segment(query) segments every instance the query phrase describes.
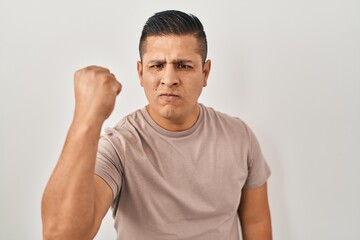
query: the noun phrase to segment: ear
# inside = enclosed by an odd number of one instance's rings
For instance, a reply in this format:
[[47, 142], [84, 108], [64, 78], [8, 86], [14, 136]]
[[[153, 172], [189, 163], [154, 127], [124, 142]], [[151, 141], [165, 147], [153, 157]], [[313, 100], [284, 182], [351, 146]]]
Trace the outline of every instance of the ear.
[[137, 61], [137, 68], [138, 76], [140, 81], [140, 85], [143, 86], [143, 68], [142, 63], [141, 61]]
[[203, 79], [204, 83], [203, 86], [206, 87], [207, 85], [208, 78], [210, 73], [211, 67], [211, 61], [209, 58], [204, 64], [203, 71], [204, 77], [204, 81]]

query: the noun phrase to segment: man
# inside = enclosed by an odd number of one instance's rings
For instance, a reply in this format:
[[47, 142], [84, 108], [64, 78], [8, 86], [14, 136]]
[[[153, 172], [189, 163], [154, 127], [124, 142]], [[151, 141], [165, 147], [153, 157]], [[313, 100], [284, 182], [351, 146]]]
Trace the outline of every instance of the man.
[[139, 47], [141, 60], [137, 64], [139, 79], [148, 100], [147, 106], [127, 116], [114, 127], [106, 129], [105, 134], [100, 138], [101, 126], [113, 110], [116, 97], [121, 90], [121, 85], [108, 69], [96, 66], [90, 66], [75, 72], [75, 112], [62, 153], [45, 190], [42, 203], [43, 234], [45, 239], [90, 239], [94, 238], [107, 211], [112, 205], [118, 239], [217, 239], [239, 239], [238, 224], [237, 220], [239, 215], [243, 239], [271, 240], [271, 225], [266, 184], [270, 171], [262, 155], [256, 137], [241, 119], [231, 117], [198, 103], [198, 98], [207, 82], [212, 62], [207, 59], [207, 43], [202, 24], [195, 16], [178, 11], [162, 11], [150, 17], [143, 29]]

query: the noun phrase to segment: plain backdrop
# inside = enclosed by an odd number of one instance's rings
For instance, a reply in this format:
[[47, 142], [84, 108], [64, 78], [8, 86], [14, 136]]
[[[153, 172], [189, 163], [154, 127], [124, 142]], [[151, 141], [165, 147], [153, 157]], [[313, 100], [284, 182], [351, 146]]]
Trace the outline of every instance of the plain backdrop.
[[[136, 62], [139, 58], [137, 48], [141, 30], [147, 18], [159, 10], [176, 9], [197, 15], [203, 23], [208, 37], [209, 57], [212, 61], [212, 70], [208, 84], [200, 98], [201, 102], [218, 110], [243, 119], [256, 133], [265, 156], [272, 170], [272, 175], [269, 180], [269, 195], [272, 214], [274, 240], [299, 240], [360, 239], [359, 223], [360, 207], [360, 176], [360, 0], [314, 0], [292, 1], [269, 0], [199, 1], [190, 0], [176, 1], [65, 0], [61, 1], [29, 0], [0, 0], [0, 167], [0, 240], [25, 239], [42, 239], [40, 205], [42, 193], [61, 151], [74, 110], [73, 74], [77, 69], [93, 64], [108, 67], [123, 84], [123, 90], [117, 100], [116, 108], [103, 127], [114, 126], [122, 117], [144, 106], [146, 102], [143, 91], [139, 84], [136, 71]], [[96, 239], [115, 239], [112, 216], [108, 213]]]

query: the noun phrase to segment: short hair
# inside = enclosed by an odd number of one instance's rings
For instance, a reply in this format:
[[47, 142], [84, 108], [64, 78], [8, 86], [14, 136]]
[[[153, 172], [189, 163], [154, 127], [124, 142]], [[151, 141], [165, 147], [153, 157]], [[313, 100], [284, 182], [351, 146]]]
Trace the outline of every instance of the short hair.
[[167, 10], [156, 13], [148, 19], [143, 28], [142, 33], [140, 38], [139, 49], [140, 58], [142, 59], [142, 56], [144, 52], [144, 44], [147, 37], [153, 36], [172, 35], [176, 35], [180, 36], [185, 35], [194, 35], [198, 41], [199, 45], [199, 49], [198, 50], [203, 62], [205, 62], [207, 55], [207, 41], [205, 32], [202, 24], [198, 18], [194, 15], [185, 13], [177, 10]]

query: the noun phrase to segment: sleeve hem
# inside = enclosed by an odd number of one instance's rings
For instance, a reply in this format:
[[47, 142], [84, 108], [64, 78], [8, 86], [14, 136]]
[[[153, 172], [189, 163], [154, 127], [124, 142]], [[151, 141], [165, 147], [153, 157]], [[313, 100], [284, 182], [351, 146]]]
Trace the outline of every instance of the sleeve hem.
[[269, 177], [271, 176], [271, 172], [269, 168], [267, 170], [266, 176], [260, 180], [254, 183], [249, 184], [245, 184], [243, 188], [244, 189], [253, 189], [257, 188], [261, 186], [268, 181]]
[[95, 173], [93, 173], [103, 179], [108, 186], [109, 186], [112, 191], [112, 200], [114, 201], [116, 197], [117, 193], [117, 186], [115, 186], [112, 184], [110, 184], [114, 181], [107, 176], [96, 170], [95, 169]]

